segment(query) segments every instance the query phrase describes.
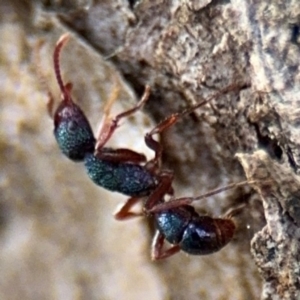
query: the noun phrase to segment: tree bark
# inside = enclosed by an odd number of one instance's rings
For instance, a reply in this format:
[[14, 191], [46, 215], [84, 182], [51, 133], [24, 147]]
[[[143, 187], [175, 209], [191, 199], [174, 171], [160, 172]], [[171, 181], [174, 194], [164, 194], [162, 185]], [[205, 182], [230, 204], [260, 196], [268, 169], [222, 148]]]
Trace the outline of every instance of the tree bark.
[[[4, 181], [10, 184], [1, 186], [3, 213], [3, 250], [0, 256], [3, 267], [0, 276], [1, 291], [10, 291], [12, 299], [64, 299], [77, 296], [85, 299], [231, 299], [299, 299], [299, 164], [298, 125], [300, 29], [300, 3], [296, 1], [250, 1], [243, 0], [223, 1], [193, 0], [89, 1], [73, 1], [11, 2], [0, 4], [4, 42], [2, 71], [6, 72], [10, 85], [2, 78], [3, 106], [12, 118], [2, 117], [3, 128], [18, 128], [19, 132], [2, 129], [3, 170], [7, 170]], [[63, 77], [74, 84], [74, 97], [83, 107], [92, 123], [97, 124], [106, 101], [117, 83], [123, 88], [116, 104], [120, 111], [133, 105], [134, 97], [129, 85], [139, 97], [147, 83], [151, 86], [151, 96], [143, 113], [123, 123], [111, 146], [127, 148], [153, 155], [144, 145], [143, 134], [165, 117], [210, 97], [227, 86], [235, 84], [236, 90], [221, 95], [184, 118], [160, 137], [164, 148], [163, 167], [175, 171], [175, 196], [199, 195], [210, 189], [247, 178], [256, 182], [195, 204], [199, 211], [218, 216], [235, 206], [245, 205], [243, 212], [235, 218], [239, 228], [234, 241], [218, 253], [205, 257], [187, 256], [181, 253], [162, 262], [151, 262], [149, 248], [154, 231], [151, 219], [119, 224], [111, 217], [118, 195], [105, 193], [86, 179], [82, 168], [64, 159], [57, 149], [45, 107], [46, 95], [40, 88], [34, 65], [34, 47], [39, 39], [46, 40], [41, 52], [42, 68], [51, 90], [57, 91], [51, 58], [56, 39], [68, 30], [73, 37], [62, 54]], [[26, 233], [22, 246], [15, 251], [7, 251], [11, 239], [18, 246], [22, 230]], [[14, 264], [6, 263], [21, 258], [23, 267], [18, 270]], [[18, 49], [16, 57], [10, 56], [15, 43]], [[9, 25], [11, 18], [19, 19], [15, 26]], [[21, 90], [14, 88], [20, 80]], [[15, 237], [11, 228], [17, 228]]]

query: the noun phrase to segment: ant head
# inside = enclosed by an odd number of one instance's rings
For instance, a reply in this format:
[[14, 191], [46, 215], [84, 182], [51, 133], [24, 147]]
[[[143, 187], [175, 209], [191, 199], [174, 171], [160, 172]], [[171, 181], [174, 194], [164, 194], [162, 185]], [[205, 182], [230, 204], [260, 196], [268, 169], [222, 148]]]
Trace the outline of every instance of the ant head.
[[59, 87], [60, 87], [62, 95], [62, 99], [54, 115], [54, 134], [61, 151], [70, 159], [76, 161], [82, 161], [85, 155], [94, 151], [95, 139], [90, 125], [81, 108], [72, 101], [71, 94], [72, 84], [70, 83], [64, 84], [61, 76], [59, 60], [60, 54], [63, 47], [69, 39], [69, 34], [64, 34], [59, 40], [56, 45], [53, 56], [55, 73]]
[[90, 125], [82, 110], [81, 110], [79, 106], [72, 102], [68, 102], [62, 101], [56, 111], [54, 117], [54, 134], [58, 144], [62, 152], [70, 159], [76, 161], [82, 161], [85, 155], [94, 151], [95, 139]]

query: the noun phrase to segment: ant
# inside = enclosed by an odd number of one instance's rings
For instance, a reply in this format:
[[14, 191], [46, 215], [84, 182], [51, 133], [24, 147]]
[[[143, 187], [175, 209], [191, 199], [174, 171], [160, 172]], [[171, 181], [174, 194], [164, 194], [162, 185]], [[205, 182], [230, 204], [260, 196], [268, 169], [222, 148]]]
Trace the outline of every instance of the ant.
[[140, 101], [132, 108], [113, 117], [109, 115], [110, 109], [115, 97], [115, 95], [109, 100], [107, 105], [104, 110], [104, 120], [96, 139], [89, 122], [81, 108], [74, 102], [71, 96], [72, 86], [72, 82], [64, 83], [61, 75], [60, 66], [60, 55], [63, 48], [69, 39], [68, 32], [60, 37], [55, 47], [53, 57], [55, 74], [61, 93], [61, 100], [57, 108], [53, 113], [54, 99], [52, 95], [48, 90], [48, 100], [47, 107], [49, 115], [54, 121], [54, 134], [59, 147], [64, 155], [73, 161], [78, 162], [84, 162], [87, 173], [91, 180], [96, 184], [108, 190], [118, 192], [131, 197], [125, 203], [118, 212], [114, 215], [116, 219], [121, 220], [142, 215], [142, 213], [136, 213], [128, 211], [132, 206], [143, 197], [149, 197], [145, 200], [144, 211], [151, 209], [157, 202], [156, 194], [163, 190], [165, 195], [173, 195], [173, 189], [171, 185], [173, 178], [173, 172], [161, 169], [162, 146], [158, 142], [153, 139], [153, 135], [161, 133], [170, 127], [175, 123], [183, 116], [189, 114], [199, 107], [207, 103], [218, 96], [238, 88], [236, 84], [225, 88], [208, 99], [189, 108], [180, 113], [173, 114], [164, 120], [148, 133], [145, 136], [145, 143], [155, 154], [154, 158], [148, 161], [144, 155], [131, 150], [122, 148], [115, 149], [104, 147], [119, 125], [120, 120], [131, 115], [142, 108], [145, 103], [148, 99], [150, 94], [150, 87], [147, 85]]
[[[201, 255], [213, 253], [224, 247], [232, 238], [235, 231], [235, 225], [231, 218], [238, 210], [234, 210], [223, 218], [213, 218], [206, 216], [200, 216], [190, 204], [192, 202], [231, 188], [250, 183], [246, 181], [224, 187], [197, 197], [189, 197], [177, 199], [173, 198], [167, 202], [163, 199], [168, 195], [173, 197], [173, 171], [161, 170], [162, 145], [153, 139], [153, 135], [161, 133], [170, 127], [185, 115], [189, 114], [201, 106], [206, 104], [220, 95], [238, 88], [236, 84], [221, 90], [206, 100], [188, 108], [181, 112], [173, 114], [161, 122], [145, 136], [145, 143], [155, 153], [154, 158], [148, 161], [144, 155], [128, 149], [112, 149], [105, 146], [108, 141], [118, 127], [120, 120], [140, 110], [148, 99], [150, 94], [150, 87], [146, 86], [140, 101], [132, 108], [121, 113], [114, 117], [110, 117], [110, 108], [116, 97], [115, 92], [104, 109], [104, 120], [96, 139], [89, 122], [81, 108], [71, 98], [72, 83], [64, 83], [61, 75], [59, 59], [62, 49], [66, 44], [69, 38], [69, 34], [63, 34], [57, 43], [53, 55], [55, 75], [61, 92], [61, 101], [53, 114], [54, 98], [48, 90], [48, 101], [47, 106], [48, 112], [54, 121], [54, 134], [59, 147], [65, 156], [76, 162], [84, 162], [85, 167], [88, 175], [94, 183], [106, 189], [124, 194], [130, 197], [114, 215], [117, 220], [122, 220], [143, 215], [153, 215], [157, 225], [157, 232], [153, 240], [152, 251], [152, 259], [159, 259], [166, 258], [182, 250], [188, 253]], [[130, 210], [142, 197], [147, 197], [144, 203], [143, 212], [137, 213]], [[174, 245], [167, 250], [163, 251], [164, 239]]]

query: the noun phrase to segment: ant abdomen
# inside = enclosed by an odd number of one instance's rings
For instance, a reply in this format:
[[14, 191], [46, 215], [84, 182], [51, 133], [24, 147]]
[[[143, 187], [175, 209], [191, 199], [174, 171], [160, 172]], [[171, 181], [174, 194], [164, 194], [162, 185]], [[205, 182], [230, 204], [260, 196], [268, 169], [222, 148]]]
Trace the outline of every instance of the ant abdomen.
[[162, 233], [168, 242], [174, 245], [178, 245], [183, 252], [194, 255], [207, 255], [218, 251], [230, 242], [235, 232], [236, 227], [233, 221], [229, 219], [214, 218], [207, 216], [201, 216], [196, 212], [192, 206], [188, 205], [183, 206], [161, 212], [155, 214], [156, 221], [158, 230]]
[[70, 99], [69, 101], [62, 101], [54, 115], [54, 134], [59, 147], [63, 153], [70, 159], [74, 161], [82, 161], [87, 153], [91, 153], [94, 151], [95, 143], [95, 139], [90, 125], [82, 110]]
[[180, 245], [182, 250], [190, 254], [199, 255], [204, 255], [211, 254], [218, 251], [230, 242], [233, 237], [235, 230], [235, 225], [233, 221], [229, 219], [221, 219], [219, 218], [215, 219], [208, 216], [200, 216], [191, 221], [184, 232]]

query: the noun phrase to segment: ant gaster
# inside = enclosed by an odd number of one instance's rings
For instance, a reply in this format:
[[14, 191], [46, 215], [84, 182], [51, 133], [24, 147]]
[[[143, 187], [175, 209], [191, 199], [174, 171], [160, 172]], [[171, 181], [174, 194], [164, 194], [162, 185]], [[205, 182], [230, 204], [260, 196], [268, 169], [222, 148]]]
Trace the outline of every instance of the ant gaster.
[[118, 192], [131, 197], [115, 215], [115, 218], [121, 220], [142, 214], [128, 211], [132, 206], [144, 196], [148, 196], [144, 205], [144, 210], [146, 211], [157, 203], [157, 199], [156, 195], [164, 191], [164, 195], [173, 195], [173, 189], [171, 185], [173, 178], [173, 172], [169, 171], [161, 170], [161, 165], [162, 147], [152, 136], [160, 133], [170, 127], [181, 117], [192, 112], [199, 107], [207, 103], [218, 96], [235, 89], [237, 89], [237, 85], [230, 86], [220, 91], [208, 99], [189, 108], [180, 113], [175, 113], [160, 123], [155, 128], [145, 135], [145, 142], [147, 146], [155, 152], [154, 158], [148, 161], [144, 155], [128, 149], [114, 149], [105, 147], [105, 145], [119, 125], [120, 120], [136, 112], [144, 105], [148, 98], [150, 93], [150, 87], [146, 86], [144, 94], [136, 106], [114, 117], [109, 116], [109, 111], [112, 101], [109, 101], [105, 111], [104, 121], [96, 139], [89, 123], [84, 113], [78, 105], [73, 101], [71, 96], [72, 84], [63, 82], [60, 70], [60, 65], [59, 61], [61, 50], [66, 44], [69, 38], [69, 34], [63, 34], [57, 43], [53, 55], [55, 75], [62, 94], [62, 100], [53, 115], [54, 99], [49, 91], [49, 100], [47, 106], [49, 114], [54, 120], [54, 134], [61, 151], [70, 159], [74, 161], [83, 161], [88, 175], [94, 183], [108, 190]]

